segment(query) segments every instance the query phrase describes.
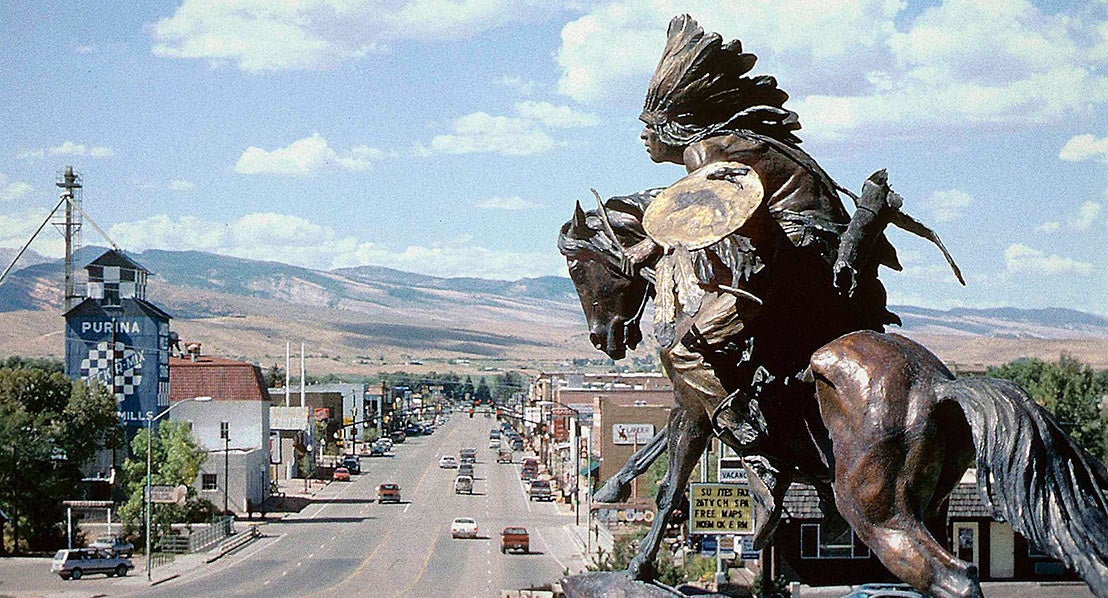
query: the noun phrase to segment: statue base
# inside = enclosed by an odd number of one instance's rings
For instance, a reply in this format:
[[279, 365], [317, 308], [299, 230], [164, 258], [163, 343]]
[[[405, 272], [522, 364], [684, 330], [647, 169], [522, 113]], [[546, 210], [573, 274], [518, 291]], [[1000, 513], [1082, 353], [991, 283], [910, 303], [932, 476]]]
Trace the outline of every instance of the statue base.
[[[563, 578], [561, 584], [566, 598], [683, 598], [692, 594], [683, 593], [674, 588], [657, 583], [648, 583], [632, 579], [626, 571], [617, 572], [593, 572], [574, 575]], [[728, 598], [723, 594], [703, 592], [694, 595], [712, 598]]]

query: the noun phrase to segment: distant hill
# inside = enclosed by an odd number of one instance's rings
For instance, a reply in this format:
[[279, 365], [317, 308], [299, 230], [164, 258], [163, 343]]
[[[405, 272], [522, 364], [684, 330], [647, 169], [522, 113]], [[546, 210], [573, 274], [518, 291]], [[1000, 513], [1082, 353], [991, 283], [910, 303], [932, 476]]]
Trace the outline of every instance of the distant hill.
[[[418, 362], [443, 371], [477, 359], [483, 367], [546, 368], [563, 367], [571, 360], [606, 361], [590, 344], [572, 282], [560, 276], [505, 281], [474, 278], [442, 278], [371, 266], [322, 271], [270, 261], [249, 260], [195, 251], [150, 250], [130, 256], [153, 272], [147, 296], [174, 316], [173, 326], [185, 339], [205, 342], [205, 351], [265, 363], [283, 362], [285, 341], [308, 342], [313, 369], [342, 372], [409, 368]], [[1104, 351], [1108, 365], [1108, 318], [1065, 308], [1033, 309], [1010, 308], [933, 310], [909, 306], [893, 306], [906, 324], [901, 332], [914, 337], [944, 339], [930, 342], [944, 349], [943, 359], [957, 359], [961, 347], [1008, 347], [995, 355], [1032, 354], [1038, 345], [1046, 356], [1060, 351]], [[0, 354], [57, 355], [62, 354], [60, 309], [63, 268], [61, 261], [29, 256], [0, 288]], [[656, 352], [650, 339], [633, 355], [649, 364]], [[105, 249], [86, 246], [76, 262], [82, 266]], [[967, 360], [990, 361], [989, 351], [966, 351]]]

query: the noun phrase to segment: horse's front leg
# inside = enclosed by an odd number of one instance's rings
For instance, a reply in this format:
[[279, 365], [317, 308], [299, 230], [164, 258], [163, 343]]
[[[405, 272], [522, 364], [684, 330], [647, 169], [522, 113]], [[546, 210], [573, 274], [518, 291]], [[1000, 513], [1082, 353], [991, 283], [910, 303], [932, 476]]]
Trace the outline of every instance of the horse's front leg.
[[653, 561], [659, 547], [665, 527], [688, 481], [693, 469], [712, 435], [709, 417], [702, 409], [689, 410], [679, 405], [671, 411], [667, 425], [668, 437], [668, 471], [657, 493], [657, 513], [649, 531], [642, 541], [639, 552], [632, 560], [628, 568], [629, 574], [636, 580], [651, 581], [654, 574]]
[[593, 495], [594, 500], [600, 502], [619, 502], [626, 499], [629, 495], [631, 482], [647, 470], [666, 448], [668, 426], [662, 428], [650, 441], [635, 453], [630, 458], [621, 470], [607, 480]]

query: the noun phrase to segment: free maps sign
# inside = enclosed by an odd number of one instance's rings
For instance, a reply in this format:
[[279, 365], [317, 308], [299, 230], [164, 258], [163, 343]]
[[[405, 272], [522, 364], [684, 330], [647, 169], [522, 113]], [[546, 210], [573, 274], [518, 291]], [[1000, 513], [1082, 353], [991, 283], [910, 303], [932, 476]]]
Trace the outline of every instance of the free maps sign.
[[690, 484], [690, 497], [689, 532], [697, 534], [748, 534], [753, 532], [752, 500], [747, 486], [735, 484], [706, 484]]

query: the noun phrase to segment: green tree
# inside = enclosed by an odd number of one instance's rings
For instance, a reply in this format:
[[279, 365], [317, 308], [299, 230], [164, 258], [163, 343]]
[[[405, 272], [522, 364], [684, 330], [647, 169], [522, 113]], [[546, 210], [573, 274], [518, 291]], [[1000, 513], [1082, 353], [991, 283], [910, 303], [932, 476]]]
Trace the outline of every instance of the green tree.
[[477, 385], [474, 397], [475, 399], [483, 404], [487, 404], [491, 403], [492, 397], [490, 388], [485, 378], [483, 376]]
[[[152, 511], [152, 531], [155, 538], [170, 531], [170, 526], [175, 523], [198, 523], [210, 520], [217, 510], [211, 502], [197, 497], [193, 484], [205, 459], [205, 451], [196, 443], [186, 422], [161, 421], [155, 429], [151, 439], [151, 485], [174, 486], [185, 485], [188, 489], [185, 504], [154, 504]], [[126, 530], [131, 534], [141, 537], [144, 530], [144, 506], [146, 477], [147, 429], [142, 429], [135, 436], [131, 444], [133, 457], [125, 461], [123, 469], [127, 499], [118, 512]]]
[[0, 448], [0, 507], [13, 518], [10, 527], [14, 549], [46, 550], [58, 547], [64, 538], [64, 531], [58, 524], [63, 518], [62, 500], [77, 499], [82, 477], [81, 465], [90, 459], [100, 447], [116, 447], [121, 437], [114, 399], [100, 386], [91, 388], [82, 382], [68, 380], [57, 367], [37, 368], [34, 363], [9, 361], [18, 367], [0, 369]]
[[1108, 393], [1108, 371], [1096, 371], [1071, 356], [1063, 354], [1058, 362], [1046, 362], [1036, 359], [1023, 359], [987, 370], [989, 376], [1010, 380], [1025, 389], [1034, 400], [1050, 412], [1077, 444], [1101, 460], [1105, 457], [1105, 421], [1100, 409], [1100, 403]]

